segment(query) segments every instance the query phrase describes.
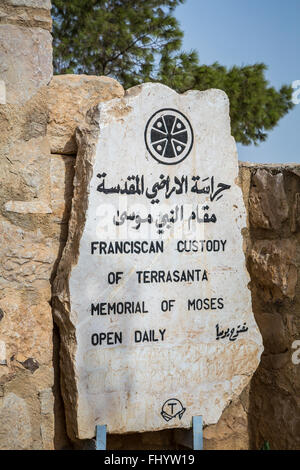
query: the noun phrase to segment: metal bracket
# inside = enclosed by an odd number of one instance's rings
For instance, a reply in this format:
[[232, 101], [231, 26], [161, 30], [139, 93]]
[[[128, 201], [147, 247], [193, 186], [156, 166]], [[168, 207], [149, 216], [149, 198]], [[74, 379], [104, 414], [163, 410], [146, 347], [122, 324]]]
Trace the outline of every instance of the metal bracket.
[[202, 416], [194, 416], [192, 421], [193, 425], [193, 450], [203, 450], [203, 423]]
[[192, 429], [188, 430], [182, 429], [174, 429], [174, 436], [176, 443], [187, 448], [195, 450], [203, 450], [203, 421], [202, 416], [194, 416], [192, 419]]
[[106, 450], [106, 444], [107, 426], [105, 425], [96, 425], [96, 450]]
[[[203, 423], [202, 416], [194, 416], [192, 419], [192, 431], [188, 431], [180, 430], [177, 436], [177, 442], [181, 444], [191, 448], [194, 450], [203, 450]], [[96, 450], [106, 450], [107, 425], [96, 425]]]

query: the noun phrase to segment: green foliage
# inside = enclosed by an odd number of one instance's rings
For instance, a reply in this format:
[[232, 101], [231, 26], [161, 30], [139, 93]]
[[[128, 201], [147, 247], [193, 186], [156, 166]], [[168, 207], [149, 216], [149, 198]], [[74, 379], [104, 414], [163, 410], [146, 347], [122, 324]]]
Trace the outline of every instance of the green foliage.
[[263, 444], [262, 448], [260, 449], [263, 450], [270, 450], [270, 445], [268, 441], [265, 441]]
[[209, 66], [199, 64], [197, 52], [184, 53], [180, 52], [183, 34], [173, 14], [175, 8], [186, 0], [53, 0], [54, 69], [56, 73], [81, 73], [110, 76], [120, 81], [125, 88], [147, 81], [161, 82], [182, 93], [190, 89], [205, 90], [209, 88], [218, 88], [224, 90], [230, 97], [232, 132], [236, 140], [246, 145], [253, 143], [257, 144], [267, 139], [267, 134], [293, 106], [291, 99], [293, 89], [289, 86], [284, 86], [278, 91], [269, 85], [265, 78], [266, 65], [262, 64], [239, 67], [235, 66], [229, 69], [216, 63]]
[[53, 30], [54, 42], [54, 63], [55, 71], [61, 73], [82, 73], [111, 76], [118, 79], [127, 88], [148, 79], [154, 71], [155, 57], [161, 53], [172, 53], [180, 48], [183, 34], [179, 28], [177, 20], [172, 16], [173, 9], [185, 0], [141, 0], [137, 1], [127, 0], [53, 0], [53, 6], [54, 26]]
[[163, 57], [158, 77], [160, 82], [164, 83], [182, 93], [190, 89], [205, 90], [209, 88], [216, 88], [224, 90], [229, 97], [232, 132], [237, 142], [247, 145], [253, 143], [257, 144], [267, 139], [266, 131], [271, 130], [278, 122], [293, 106], [291, 99], [293, 91], [292, 87], [284, 86], [278, 91], [269, 85], [264, 75], [266, 67], [263, 63], [240, 67], [235, 66], [229, 69], [216, 63], [209, 66], [198, 64], [197, 56], [194, 51], [191, 55], [182, 54], [172, 59]]

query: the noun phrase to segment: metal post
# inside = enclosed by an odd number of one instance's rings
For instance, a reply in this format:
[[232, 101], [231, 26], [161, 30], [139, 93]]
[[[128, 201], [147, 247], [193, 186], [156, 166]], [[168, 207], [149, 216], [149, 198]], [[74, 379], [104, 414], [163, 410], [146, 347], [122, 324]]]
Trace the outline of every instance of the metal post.
[[96, 450], [106, 450], [106, 437], [107, 431], [106, 433], [107, 427], [106, 425], [96, 425]]
[[193, 425], [193, 449], [196, 450], [203, 450], [203, 425], [202, 416], [194, 416], [192, 421]]

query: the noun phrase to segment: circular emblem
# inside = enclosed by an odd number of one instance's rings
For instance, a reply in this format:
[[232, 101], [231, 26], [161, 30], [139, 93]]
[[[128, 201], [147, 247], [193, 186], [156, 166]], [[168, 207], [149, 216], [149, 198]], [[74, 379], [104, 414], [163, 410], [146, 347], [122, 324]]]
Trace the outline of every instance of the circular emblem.
[[172, 109], [163, 109], [156, 112], [149, 120], [146, 126], [145, 133], [145, 141], [147, 149], [153, 158], [162, 164], [173, 165], [182, 162], [189, 154], [193, 145], [193, 131], [190, 123], [186, 117], [179, 111]]
[[175, 398], [171, 398], [173, 399], [169, 399], [162, 405], [161, 415], [167, 422], [178, 416], [178, 417], [181, 421], [181, 419], [186, 410], [183, 406], [180, 400], [179, 400]]

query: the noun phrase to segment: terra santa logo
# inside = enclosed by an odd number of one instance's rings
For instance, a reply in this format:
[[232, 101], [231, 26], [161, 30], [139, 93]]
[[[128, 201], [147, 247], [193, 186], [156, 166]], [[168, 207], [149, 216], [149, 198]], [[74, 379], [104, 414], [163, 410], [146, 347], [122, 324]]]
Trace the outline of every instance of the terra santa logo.
[[153, 158], [160, 163], [168, 165], [173, 165], [182, 162], [189, 154], [193, 146], [193, 131], [189, 120], [180, 112], [174, 109], [165, 108], [158, 111], [150, 118], [146, 126], [145, 133], [145, 141], [147, 149]]
[[171, 398], [164, 402], [163, 407], [162, 405], [161, 415], [165, 421], [169, 421], [177, 417], [181, 420], [182, 417], [186, 410], [186, 408], [182, 405], [181, 401], [175, 398]]

